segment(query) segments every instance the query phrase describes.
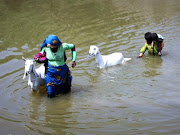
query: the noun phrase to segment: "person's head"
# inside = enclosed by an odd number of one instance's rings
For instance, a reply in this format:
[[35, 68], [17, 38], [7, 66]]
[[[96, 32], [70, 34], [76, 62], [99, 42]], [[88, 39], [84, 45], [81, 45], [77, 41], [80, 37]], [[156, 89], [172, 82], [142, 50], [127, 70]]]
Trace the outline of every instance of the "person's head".
[[56, 35], [50, 35], [46, 38], [46, 42], [47, 46], [51, 47], [52, 48], [56, 48], [62, 44], [62, 43]]
[[157, 41], [158, 37], [157, 33], [152, 33], [152, 39], [153, 41]]
[[152, 43], [152, 33], [148, 32], [146, 33], [145, 33], [144, 37], [149, 45], [150, 44]]

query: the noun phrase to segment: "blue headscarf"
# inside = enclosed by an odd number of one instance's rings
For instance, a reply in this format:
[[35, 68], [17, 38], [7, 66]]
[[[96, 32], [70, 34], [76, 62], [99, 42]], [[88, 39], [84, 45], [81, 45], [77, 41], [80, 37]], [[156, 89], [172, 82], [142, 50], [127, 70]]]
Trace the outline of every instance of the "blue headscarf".
[[46, 36], [48, 37], [46, 38], [41, 46], [41, 49], [47, 45], [48, 44], [52, 45], [53, 46], [60, 46], [62, 43], [56, 35], [48, 35], [50, 36]]

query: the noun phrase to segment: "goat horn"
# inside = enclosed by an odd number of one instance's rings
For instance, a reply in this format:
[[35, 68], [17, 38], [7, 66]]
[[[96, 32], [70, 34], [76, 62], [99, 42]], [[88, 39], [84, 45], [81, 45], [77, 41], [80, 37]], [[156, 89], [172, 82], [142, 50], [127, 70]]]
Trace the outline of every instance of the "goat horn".
[[22, 56], [22, 58], [25, 62], [27, 60]]

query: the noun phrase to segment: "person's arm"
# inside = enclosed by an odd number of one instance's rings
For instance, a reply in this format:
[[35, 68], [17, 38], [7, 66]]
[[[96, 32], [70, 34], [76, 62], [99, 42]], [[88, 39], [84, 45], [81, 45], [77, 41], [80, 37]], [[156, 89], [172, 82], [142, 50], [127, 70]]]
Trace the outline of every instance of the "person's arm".
[[73, 44], [71, 44], [63, 43], [63, 48], [66, 50], [71, 49], [72, 55], [72, 67], [73, 69], [76, 65], [76, 61], [77, 53], [75, 49], [75, 45]]
[[74, 47], [71, 49], [72, 53], [72, 67], [74, 68], [76, 65], [76, 61], [77, 53], [75, 49], [75, 44]]
[[151, 45], [151, 49], [154, 49], [154, 41], [152, 41]]
[[146, 50], [147, 49], [146, 44], [141, 48], [140, 53], [138, 57], [141, 58], [144, 54]]

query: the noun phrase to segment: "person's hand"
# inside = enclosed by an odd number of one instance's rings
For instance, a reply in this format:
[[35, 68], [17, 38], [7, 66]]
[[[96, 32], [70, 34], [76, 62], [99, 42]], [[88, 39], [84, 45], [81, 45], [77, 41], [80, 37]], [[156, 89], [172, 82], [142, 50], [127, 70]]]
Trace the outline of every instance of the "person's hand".
[[39, 60], [39, 58], [35, 58], [34, 61], [38, 62]]
[[161, 56], [162, 55], [161, 52], [158, 52], [158, 55]]
[[73, 69], [76, 65], [76, 62], [74, 61], [72, 61], [72, 67]]
[[143, 52], [142, 54], [141, 52], [137, 58], [141, 58], [143, 56]]

